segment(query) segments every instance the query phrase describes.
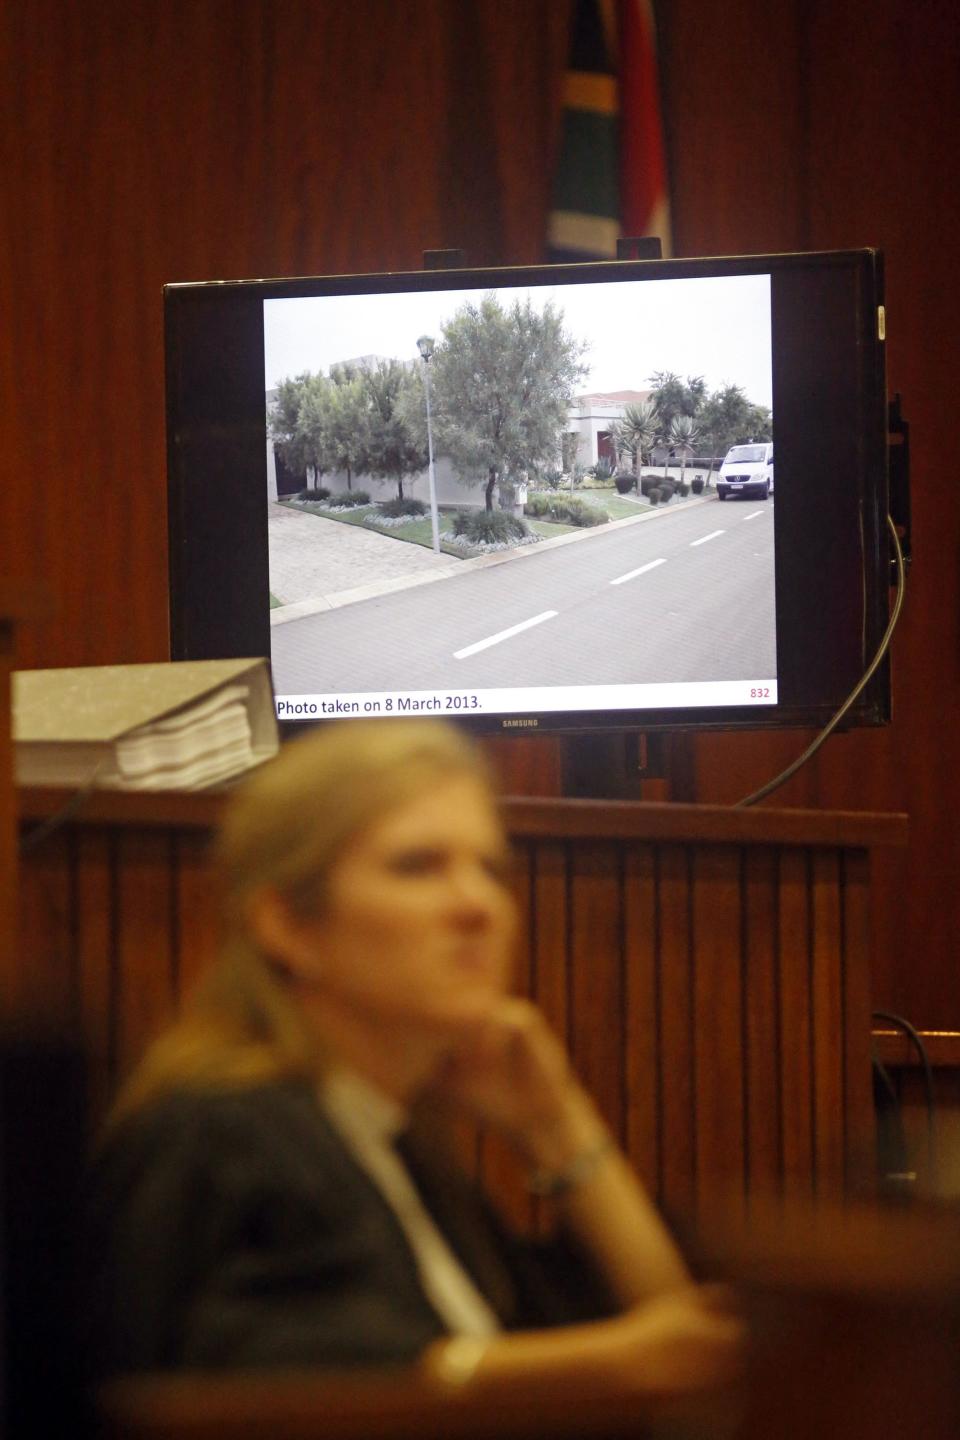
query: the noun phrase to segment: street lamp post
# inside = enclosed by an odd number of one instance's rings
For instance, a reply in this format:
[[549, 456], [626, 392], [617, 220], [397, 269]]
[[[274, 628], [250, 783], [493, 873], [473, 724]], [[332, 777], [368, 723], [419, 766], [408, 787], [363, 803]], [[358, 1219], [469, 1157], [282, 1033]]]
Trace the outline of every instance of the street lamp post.
[[432, 546], [434, 553], [440, 555], [439, 522], [436, 491], [432, 433], [431, 394], [429, 364], [434, 352], [434, 341], [432, 337], [425, 335], [418, 338], [417, 345], [422, 360], [425, 386], [428, 450], [428, 467], [432, 536]]

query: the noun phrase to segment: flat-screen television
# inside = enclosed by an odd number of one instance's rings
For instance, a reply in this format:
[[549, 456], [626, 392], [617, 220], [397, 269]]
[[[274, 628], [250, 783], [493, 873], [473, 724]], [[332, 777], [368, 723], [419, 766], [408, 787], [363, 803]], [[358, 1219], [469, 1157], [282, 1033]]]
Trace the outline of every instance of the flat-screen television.
[[[866, 668], [886, 625], [889, 577], [883, 279], [879, 252], [860, 251], [179, 284], [165, 287], [172, 658], [270, 655], [279, 721], [296, 727], [333, 718], [441, 713], [481, 729], [562, 731], [817, 725], [829, 717]], [[889, 679], [884, 666], [858, 700], [847, 723], [880, 724], [889, 717]]]

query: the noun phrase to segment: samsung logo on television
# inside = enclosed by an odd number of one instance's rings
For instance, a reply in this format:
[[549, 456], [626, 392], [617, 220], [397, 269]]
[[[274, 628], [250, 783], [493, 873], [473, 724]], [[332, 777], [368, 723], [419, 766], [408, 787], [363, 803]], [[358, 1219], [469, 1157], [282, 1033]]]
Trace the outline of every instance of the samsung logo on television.
[[538, 718], [508, 718], [501, 721], [502, 728], [536, 728], [539, 724]]

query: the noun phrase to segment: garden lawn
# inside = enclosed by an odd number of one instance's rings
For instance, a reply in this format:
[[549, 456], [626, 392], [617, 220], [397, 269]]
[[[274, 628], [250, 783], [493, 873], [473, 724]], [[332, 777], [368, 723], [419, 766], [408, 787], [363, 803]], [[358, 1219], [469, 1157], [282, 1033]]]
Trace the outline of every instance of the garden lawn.
[[561, 523], [549, 521], [527, 516], [525, 520], [531, 531], [545, 539], [548, 539], [571, 533], [583, 528]]
[[584, 494], [582, 498], [597, 508], [605, 510], [611, 520], [630, 518], [651, 508], [646, 500], [641, 498], [633, 499], [622, 497], [615, 492], [605, 491]]
[[[390, 526], [368, 525], [364, 528], [392, 538], [432, 548], [433, 541], [432, 522], [428, 516], [421, 519], [412, 520], [400, 526]], [[445, 539], [452, 535], [452, 518], [441, 513], [439, 517], [440, 545], [443, 552], [459, 558], [464, 558], [464, 551], [457, 547], [453, 547], [445, 543]], [[340, 515], [329, 517], [339, 519]]]
[[[429, 516], [410, 521], [400, 526], [365, 524], [365, 519], [377, 513], [375, 506], [358, 507], [354, 510], [333, 512], [318, 505], [312, 509], [290, 504], [290, 508], [305, 514], [315, 514], [327, 519], [360, 527], [397, 540], [432, 548], [432, 528]], [[573, 493], [596, 508], [606, 511], [610, 521], [631, 518], [651, 508], [645, 500], [624, 498], [609, 489], [586, 492], [580, 489]], [[440, 512], [440, 550], [460, 560], [484, 553], [480, 548], [466, 550], [449, 544], [448, 539], [453, 535], [453, 517], [448, 513]], [[545, 539], [578, 532], [584, 528], [525, 515], [525, 519], [532, 532]]]
[[[355, 526], [390, 538], [420, 545], [426, 548], [432, 548], [432, 525], [429, 516], [396, 526], [365, 524], [364, 519], [375, 514], [375, 506], [358, 507], [353, 510], [331, 511], [318, 506], [310, 510], [300, 505], [288, 505], [292, 510], [309, 515], [313, 514], [329, 520]], [[472, 552], [445, 543], [445, 537], [452, 535], [452, 518], [448, 515], [440, 513], [440, 543], [442, 551], [457, 559], [470, 558]]]
[[[614, 489], [588, 489], [584, 487], [579, 487], [572, 492], [565, 488], [552, 492], [536, 492], [553, 496], [559, 499], [571, 498], [580, 500], [596, 509], [605, 511], [611, 521], [630, 518], [651, 508], [645, 499], [621, 497]], [[531, 524], [531, 517], [526, 515], [527, 522]], [[564, 526], [564, 529], [579, 528]]]

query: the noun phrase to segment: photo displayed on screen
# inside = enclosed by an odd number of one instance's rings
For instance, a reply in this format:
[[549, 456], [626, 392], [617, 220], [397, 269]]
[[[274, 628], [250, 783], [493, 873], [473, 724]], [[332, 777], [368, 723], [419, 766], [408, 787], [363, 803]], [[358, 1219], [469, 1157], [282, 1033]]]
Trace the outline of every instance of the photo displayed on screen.
[[772, 366], [770, 276], [755, 275], [271, 299], [264, 302], [271, 646], [278, 715], [281, 720], [435, 712], [508, 715], [774, 705], [777, 700]]

